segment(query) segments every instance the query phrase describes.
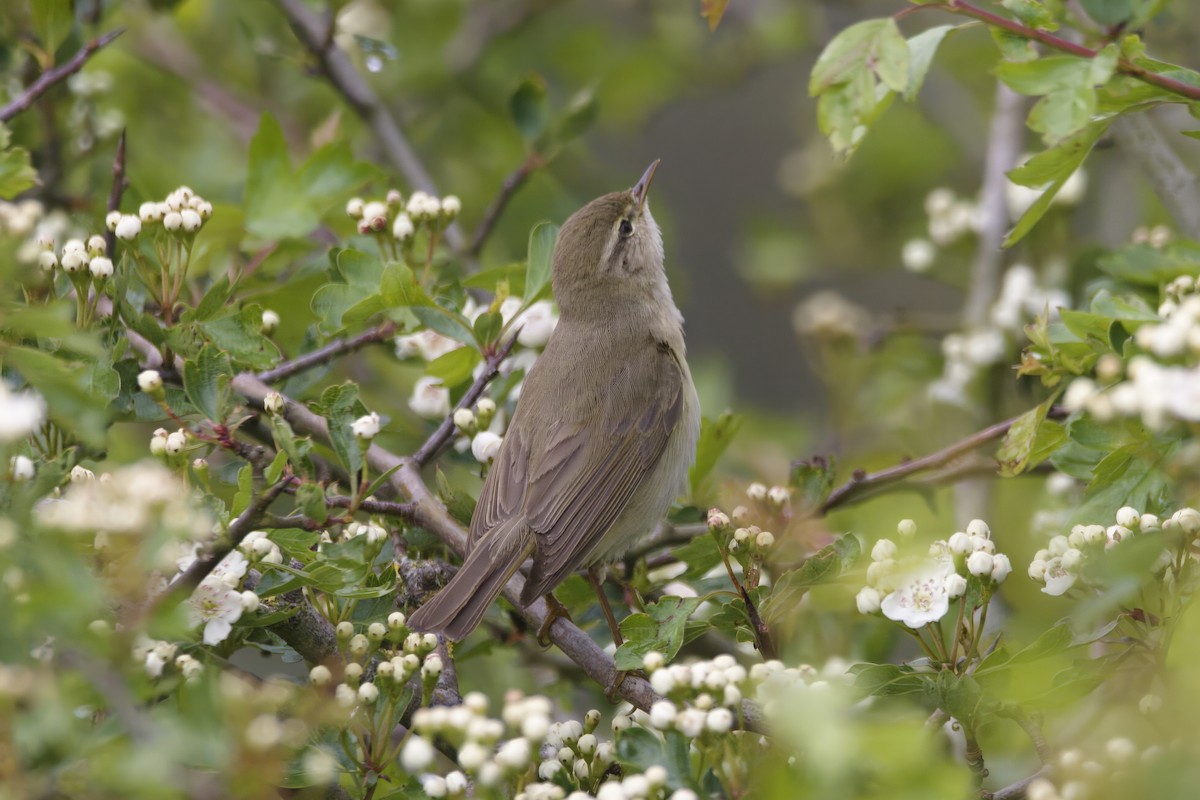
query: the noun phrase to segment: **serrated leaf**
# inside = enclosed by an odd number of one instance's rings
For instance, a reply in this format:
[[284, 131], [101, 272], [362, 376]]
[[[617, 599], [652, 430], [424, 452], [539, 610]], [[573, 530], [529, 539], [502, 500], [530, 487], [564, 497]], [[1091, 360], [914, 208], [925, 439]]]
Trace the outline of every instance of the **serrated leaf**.
[[320, 400], [321, 413], [327, 420], [330, 441], [341, 463], [347, 470], [355, 484], [362, 465], [362, 455], [357, 440], [350, 427], [354, 420], [367, 413], [358, 396], [358, 387], [351, 382], [329, 387], [322, 393]]
[[1020, 167], [1009, 172], [1009, 179], [1022, 185], [1037, 185], [1047, 180], [1051, 181], [1042, 194], [1026, 211], [1002, 243], [1004, 247], [1011, 247], [1022, 239], [1044, 215], [1056, 195], [1072, 174], [1083, 162], [1099, 138], [1107, 129], [1112, 120], [1101, 120], [1092, 123], [1060, 142], [1052, 148], [1039, 154]]
[[[1056, 396], [1055, 395], [1019, 417], [1010, 428], [997, 452], [996, 456], [1002, 477], [1014, 477], [1034, 467], [1051, 454], [1038, 452], [1041, 457], [1035, 460], [1035, 452], [1065, 442], [1067, 437], [1061, 425], [1046, 420], [1046, 416]], [[1039, 443], [1043, 427], [1048, 425], [1053, 427], [1052, 432]]]
[[319, 524], [323, 523], [328, 515], [325, 491], [319, 484], [312, 482], [305, 482], [296, 487], [296, 503], [301, 512], [309, 519], [315, 521]]
[[38, 174], [32, 166], [29, 152], [25, 148], [9, 146], [7, 142], [8, 136], [7, 129], [0, 123], [0, 138], [4, 138], [4, 143], [0, 145], [0, 198], [10, 199], [39, 183]]
[[1053, 31], [1058, 27], [1051, 12], [1037, 0], [1003, 0], [1002, 5], [1013, 13], [1021, 22], [1030, 27]]
[[863, 21], [844, 29], [825, 47], [813, 68], [809, 86], [810, 96], [818, 96], [835, 86], [853, 81], [861, 72], [873, 72], [888, 88], [900, 93], [906, 88], [909, 76], [909, 49], [894, 20], [888, 17]]
[[1021, 62], [1031, 61], [1038, 58], [1038, 52], [1033, 41], [998, 27], [989, 26], [989, 31], [1002, 56], [1006, 61]]
[[184, 361], [182, 373], [184, 389], [189, 400], [208, 420], [218, 423], [224, 420], [223, 412], [225, 389], [232, 374], [232, 370], [229, 360], [221, 350], [212, 345], [205, 345], [196, 357]]
[[805, 593], [814, 586], [839, 576], [857, 560], [861, 553], [861, 544], [854, 534], [843, 534], [830, 544], [808, 557], [800, 568], [785, 573], [776, 580], [774, 588], [762, 607], [762, 614], [768, 622], [778, 619], [795, 608]]
[[245, 200], [246, 230], [264, 240], [304, 237], [316, 228], [320, 220], [291, 165], [286, 142], [281, 128], [273, 116], [263, 113], [259, 127], [250, 144]]
[[1180, 275], [1200, 276], [1200, 244], [1180, 239], [1160, 249], [1144, 244], [1135, 244], [1102, 256], [1097, 261], [1099, 269], [1109, 275], [1131, 284], [1154, 288]]
[[645, 654], [655, 650], [670, 661], [682, 645], [685, 627], [688, 619], [703, 600], [697, 597], [686, 598], [674, 596], [665, 596], [656, 603], [647, 606], [646, 611], [632, 614], [620, 623], [620, 630], [626, 641], [615, 652], [616, 669], [621, 670], [633, 670], [642, 668]]
[[1105, 26], [1115, 26], [1127, 21], [1133, 14], [1133, 0], [1080, 0], [1080, 3], [1089, 16], [1096, 22]]

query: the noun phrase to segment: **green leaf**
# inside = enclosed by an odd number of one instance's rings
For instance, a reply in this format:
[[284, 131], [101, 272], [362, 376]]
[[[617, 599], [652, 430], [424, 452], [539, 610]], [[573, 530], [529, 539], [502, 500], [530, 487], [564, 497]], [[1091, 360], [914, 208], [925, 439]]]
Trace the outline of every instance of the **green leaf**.
[[440, 378], [446, 387], [451, 388], [458, 386], [471, 379], [474, 368], [481, 360], [480, 352], [470, 347], [461, 347], [444, 354], [428, 364], [425, 371], [427, 375]]
[[503, 316], [498, 312], [484, 312], [477, 317], [473, 326], [475, 336], [482, 346], [487, 347], [498, 341], [503, 328]]
[[743, 421], [741, 417], [725, 411], [715, 420], [708, 418], [702, 418], [700, 435], [698, 441], [695, 461], [689, 471], [689, 484], [692, 497], [698, 495], [706, 479], [711, 473], [720, 457], [735, 437]]
[[1079, 57], [1063, 55], [1045, 57], [1029, 62], [1003, 62], [994, 69], [995, 75], [1013, 90], [1024, 95], [1045, 95], [1058, 90], [1074, 88], [1090, 84], [1091, 60]]
[[1080, 3], [1089, 16], [1096, 22], [1105, 26], [1116, 26], [1128, 20], [1133, 14], [1133, 0], [1080, 0]]
[[909, 102], [915, 98], [923, 84], [939, 46], [945, 37], [958, 27], [953, 25], [943, 25], [928, 29], [906, 40], [909, 50], [909, 76], [902, 96]]
[[354, 420], [366, 414], [367, 410], [359, 400], [357, 386], [351, 382], [332, 386], [324, 390], [319, 401], [320, 413], [327, 419], [330, 441], [342, 465], [347, 469], [356, 484], [362, 465], [362, 454], [357, 440], [350, 427]]
[[998, 27], [989, 26], [989, 31], [1002, 56], [1006, 61], [1021, 62], [1031, 61], [1038, 58], [1039, 54], [1033, 41]]
[[839, 576], [857, 560], [861, 553], [861, 545], [857, 537], [852, 534], [843, 534], [830, 544], [808, 557], [800, 568], [785, 573], [778, 578], [769, 598], [763, 603], [762, 614], [769, 623], [794, 610], [805, 593], [811, 588]]
[[1028, 186], [1036, 186], [1051, 181], [1040, 197], [1032, 204], [1005, 238], [1003, 247], [1010, 247], [1020, 241], [1043, 216], [1058, 192], [1091, 151], [1099, 138], [1107, 129], [1112, 120], [1101, 120], [1090, 124], [1063, 140], [1053, 147], [1035, 156], [1022, 166], [1010, 171], [1009, 178], [1016, 183]]
[[9, 145], [10, 133], [6, 127], [0, 122], [0, 198], [9, 199], [39, 183], [37, 172], [32, 166], [29, 152], [23, 148]]
[[1013, 477], [1033, 468], [1046, 459], [1056, 448], [1068, 439], [1064, 428], [1053, 421], [1046, 421], [1046, 416], [1058, 393], [1021, 416], [1010, 428], [996, 455], [1002, 477]]
[[1003, 0], [1002, 5], [1013, 13], [1015, 17], [1027, 26], [1052, 31], [1058, 27], [1051, 12], [1036, 0]]
[[909, 47], [891, 17], [863, 21], [844, 29], [824, 48], [812, 70], [809, 87], [810, 96], [818, 96], [835, 86], [852, 82], [863, 72], [873, 72], [885, 86], [897, 92], [905, 91], [909, 78]]
[[671, 787], [688, 787], [699, 788], [694, 780], [690, 750], [691, 743], [677, 731], [668, 731], [661, 740], [657, 734], [643, 728], [633, 727], [625, 730], [616, 738], [617, 758], [622, 767], [634, 774], [641, 774], [652, 766], [661, 766], [667, 770], [667, 785]]
[[1041, 134], [1048, 144], [1056, 143], [1085, 126], [1096, 109], [1097, 97], [1095, 89], [1086, 85], [1058, 89], [1047, 94], [1035, 104], [1028, 117], [1028, 127]]
[[32, 0], [29, 4], [35, 32], [44, 50], [52, 57], [60, 45], [71, 32], [74, 22], [72, 0]]
[[1103, 272], [1128, 283], [1155, 289], [1179, 275], [1200, 276], [1200, 243], [1184, 240], [1171, 243], [1159, 250], [1146, 244], [1132, 245], [1099, 257], [1097, 264]]
[[305, 482], [296, 487], [296, 503], [300, 510], [306, 517], [322, 524], [328, 515], [325, 492], [319, 484], [312, 482]]
[[223, 410], [225, 395], [225, 390], [233, 371], [226, 355], [213, 345], [206, 345], [195, 358], [185, 360], [182, 371], [184, 390], [192, 404], [210, 421], [220, 423], [224, 418]]
[[810, 459], [794, 462], [789, 475], [789, 486], [799, 491], [793, 500], [803, 507], [814, 507], [820, 505], [828, 496], [832, 489], [835, 476], [835, 460], [831, 457], [816, 456]]
[[541, 222], [534, 226], [530, 233], [528, 245], [528, 255], [525, 285], [524, 305], [528, 306], [541, 297], [543, 292], [550, 286], [552, 271], [552, 256], [559, 229], [557, 225], [547, 222]]
[[233, 309], [225, 316], [200, 323], [200, 327], [204, 333], [216, 346], [225, 351], [234, 367], [241, 369], [263, 370], [275, 365], [280, 357], [279, 348], [261, 331], [262, 308], [255, 303], [239, 309]]
[[314, 208], [326, 209], [346, 195], [379, 176], [381, 171], [369, 163], [355, 160], [349, 142], [342, 138], [322, 147], [312, 154], [297, 172], [296, 179], [301, 190]]
[[861, 663], [851, 666], [847, 672], [855, 678], [855, 686], [871, 695], [884, 696], [923, 693], [928, 690], [936, 674], [929, 672], [919, 672], [906, 665]]
[[591, 90], [583, 90], [575, 95], [560, 116], [556, 119], [553, 132], [554, 140], [553, 144], [555, 148], [559, 148], [584, 134], [593, 125], [598, 113], [598, 105], [594, 95]]
[[257, 131], [250, 144], [245, 203], [246, 230], [255, 236], [268, 241], [307, 236], [320, 222], [319, 216], [311, 205], [297, 173], [293, 170], [287, 151], [287, 144], [278, 122], [269, 114], [264, 113]]
[[633, 670], [642, 668], [645, 655], [653, 650], [659, 652], [670, 662], [682, 645], [685, 626], [689, 617], [703, 600], [697, 597], [686, 598], [674, 596], [665, 596], [656, 603], [648, 606], [645, 612], [632, 614], [620, 623], [620, 630], [626, 640], [615, 653], [616, 669], [621, 670]]
[[89, 364], [68, 362], [43, 351], [19, 346], [9, 346], [3, 350], [5, 367], [14, 370], [26, 381], [41, 393], [48, 405], [49, 418], [66, 431], [71, 431], [90, 446], [101, 447], [105, 444], [107, 426], [112, 410], [105, 400], [92, 394], [92, 370]]
[[672, 550], [672, 555], [681, 562], [687, 565], [687, 570], [678, 578], [687, 582], [699, 580], [721, 563], [721, 553], [717, 543], [713, 536], [706, 533], [695, 536], [689, 542]]
[[545, 131], [549, 118], [549, 108], [546, 83], [543, 77], [535, 73], [524, 78], [512, 95], [509, 102], [510, 113], [518, 129], [527, 141], [533, 141]]
[[1071, 523], [1090, 524], [1100, 520], [1111, 518], [1119, 507], [1129, 505], [1139, 509], [1154, 506], [1172, 484], [1163, 469], [1178, 449], [1178, 443], [1173, 443], [1163, 448], [1148, 446], [1142, 443], [1131, 443], [1109, 452], [1095, 466], [1092, 479], [1085, 493], [1083, 502], [1072, 515]]

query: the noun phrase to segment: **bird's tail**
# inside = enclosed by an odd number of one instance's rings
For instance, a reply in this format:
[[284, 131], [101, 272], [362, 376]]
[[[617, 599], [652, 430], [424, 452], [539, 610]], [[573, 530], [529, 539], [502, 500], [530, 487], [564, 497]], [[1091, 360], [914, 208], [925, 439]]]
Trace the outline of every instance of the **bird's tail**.
[[458, 571], [446, 586], [411, 615], [407, 623], [411, 629], [421, 632], [444, 633], [451, 641], [460, 641], [471, 633], [512, 576], [533, 550], [533, 538], [525, 528], [524, 519], [517, 518], [490, 532], [475, 545]]

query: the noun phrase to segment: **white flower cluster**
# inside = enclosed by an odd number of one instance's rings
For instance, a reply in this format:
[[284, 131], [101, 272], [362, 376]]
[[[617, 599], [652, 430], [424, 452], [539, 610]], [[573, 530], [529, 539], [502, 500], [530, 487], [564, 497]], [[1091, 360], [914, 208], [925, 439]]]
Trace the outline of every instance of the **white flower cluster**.
[[208, 645], [215, 645], [225, 640], [231, 632], [233, 623], [238, 621], [244, 611], [252, 611], [258, 608], [261, 599], [252, 591], [239, 592], [239, 587], [249, 568], [249, 563], [240, 551], [234, 550], [224, 557], [194, 590], [186, 605], [189, 623], [193, 627], [203, 626], [202, 641]]
[[[775, 544], [775, 537], [772, 532], [750, 523], [751, 511], [743, 506], [737, 506], [729, 516], [716, 507], [707, 512], [707, 523], [710, 530], [717, 538], [720, 547], [741, 561], [743, 556], [748, 553], [753, 560], [761, 560], [763, 553]], [[767, 505], [769, 509], [777, 511], [785, 508], [790, 500], [790, 491], [785, 487], [776, 486], [769, 490], [762, 484], [755, 483], [748, 486], [747, 493], [752, 501]], [[714, 568], [714, 574], [721, 574], [722, 570]]]
[[[164, 428], [158, 428], [153, 433], [149, 448], [151, 455], [170, 458], [181, 455], [188, 446], [189, 440], [189, 432], [182, 427], [171, 433]], [[153, 380], [142, 381], [141, 377], [153, 371], [142, 372], [139, 378], [139, 384], [149, 386], [153, 384]], [[152, 393], [155, 389], [146, 389], [147, 393]], [[161, 382], [158, 387], [161, 389]]]
[[746, 490], [747, 497], [753, 502], [764, 504], [771, 510], [778, 510], [787, 507], [790, 502], [791, 490], [787, 487], [779, 485], [769, 487], [759, 482], [749, 484]]
[[185, 654], [177, 654], [178, 649], [177, 645], [166, 641], [154, 640], [140, 634], [132, 652], [134, 662], [142, 664], [143, 669], [150, 678], [157, 679], [163, 676], [164, 670], [168, 665], [173, 665], [175, 669], [186, 682], [194, 682], [203, 672], [203, 664], [191, 655]]
[[1195, 294], [1198, 283], [1189, 276], [1179, 276], [1166, 287], [1167, 297], [1157, 311], [1164, 321], [1160, 323], [1149, 323], [1141, 325], [1135, 332], [1134, 339], [1139, 347], [1163, 359], [1171, 359], [1185, 355], [1200, 356], [1200, 295]]
[[452, 194], [440, 199], [421, 191], [414, 192], [406, 201], [397, 189], [388, 190], [385, 200], [365, 200], [360, 197], [351, 198], [346, 205], [346, 214], [356, 221], [359, 234], [379, 234], [390, 231], [393, 238], [402, 242], [411, 240], [422, 224], [428, 225], [432, 231], [440, 230], [461, 212], [461, 200]]
[[[362, 536], [365, 541], [369, 546], [378, 547], [388, 540], [389, 534], [387, 528], [375, 521], [371, 520], [367, 522], [352, 521], [344, 525], [337, 541], [346, 542]], [[333, 543], [333, 538], [327, 530], [321, 531], [318, 543], [318, 552], [322, 551], [324, 545]]]
[[45, 421], [47, 409], [46, 404], [41, 395], [32, 390], [13, 392], [5, 381], [0, 380], [0, 443], [10, 443], [22, 440], [38, 430]]
[[[615, 774], [611, 768], [617, 761], [615, 741], [601, 738], [597, 732], [601, 716], [598, 710], [589, 710], [581, 720], [552, 721], [553, 706], [543, 696], [526, 696], [515, 690], [508, 693], [498, 719], [487, 716], [488, 699], [479, 692], [468, 693], [460, 706], [421, 708], [412, 717], [412, 733], [401, 749], [400, 763], [408, 773], [420, 776], [423, 790], [430, 798], [465, 797], [470, 784], [493, 791], [506, 787], [517, 787], [513, 800], [697, 800], [690, 790], [667, 791], [668, 772], [662, 766], [652, 766], [642, 773]], [[457, 749], [457, 769], [444, 775], [428, 772], [435, 760], [434, 739], [442, 739]], [[637, 721], [648, 721], [648, 715], [625, 708], [612, 722], [617, 737]]]
[[[934, 541], [923, 556], [900, 556], [900, 547], [890, 539], [880, 539], [871, 550], [872, 561], [867, 570], [867, 585], [857, 593], [856, 602], [859, 612], [866, 614], [881, 612], [886, 617], [914, 629], [939, 620], [946, 615], [951, 601], [962, 596], [968, 588], [968, 580], [973, 577], [991, 585], [997, 585], [1005, 580], [1012, 568], [1010, 560], [1005, 554], [997, 552], [988, 525], [979, 519], [972, 520], [965, 531], [956, 532], [946, 540]], [[910, 519], [898, 524], [898, 533], [903, 537], [911, 537], [917, 528]]]
[[1044, 313], [1049, 313], [1049, 321], [1053, 322], [1058, 319], [1058, 308], [1070, 307], [1070, 297], [1064, 290], [1039, 285], [1034, 269], [1024, 264], [1014, 264], [1005, 272], [998, 297], [990, 312], [991, 323], [998, 328], [1016, 334], [1021, 333], [1027, 322]]
[[212, 528], [212, 520], [193, 498], [180, 478], [162, 465], [147, 460], [123, 467], [96, 480], [78, 480], [70, 482], [60, 499], [48, 501], [38, 506], [38, 518], [43, 525], [70, 532], [96, 534], [96, 547], [102, 550], [117, 537], [148, 537], [159, 529], [167, 532], [176, 540], [190, 543], [207, 538]]
[[937, 247], [946, 247], [966, 235], [977, 232], [982, 228], [983, 220], [981, 210], [975, 202], [958, 196], [951, 188], [940, 187], [931, 191], [925, 198], [924, 209], [928, 218], [928, 237]]
[[1035, 778], [1027, 787], [1025, 797], [1029, 800], [1080, 800], [1104, 795], [1109, 788], [1115, 775], [1128, 774], [1128, 770], [1139, 765], [1151, 767], [1167, 753], [1163, 747], [1156, 745], [1143, 748], [1127, 737], [1119, 736], [1104, 741], [1102, 752], [1088, 752], [1073, 748], [1060, 751], [1052, 764], [1052, 779], [1044, 776]]
[[16, 202], [12, 202], [0, 200], [0, 234], [14, 236], [27, 236], [34, 232], [36, 225], [42, 218], [45, 212], [44, 206], [40, 201], [33, 199], [24, 199]]
[[1070, 413], [1085, 411], [1097, 421], [1103, 423], [1118, 417], [1139, 417], [1150, 430], [1163, 430], [1173, 419], [1191, 422], [1200, 421], [1200, 367], [1166, 366], [1147, 356], [1136, 356], [1129, 361], [1125, 380], [1103, 388], [1090, 378], [1080, 377], [1073, 380], [1063, 395], [1063, 405]]
[[[1164, 521], [1154, 514], [1142, 513], [1129, 505], [1117, 510], [1113, 525], [1075, 525], [1067, 536], [1059, 535], [1052, 538], [1046, 548], [1037, 551], [1028, 568], [1028, 577], [1043, 585], [1042, 592], [1055, 596], [1062, 595], [1075, 586], [1088, 563], [1128, 538], [1138, 535], [1177, 530], [1191, 537], [1200, 531], [1200, 511], [1187, 507], [1176, 511]], [[1171, 554], [1165, 549], [1150, 570], [1159, 575], [1170, 564]]]
[[61, 255], [55, 253], [53, 238], [47, 237], [39, 237], [37, 242], [39, 250], [37, 257], [38, 268], [48, 275], [60, 267], [69, 276], [91, 277], [98, 281], [105, 281], [114, 274], [114, 266], [112, 261], [106, 254], [106, 243], [104, 237], [94, 234], [85, 241], [79, 238], [70, 239], [62, 246]]
[[[550, 301], [536, 301], [518, 315], [523, 303], [522, 298], [508, 297], [495, 310], [500, 313], [503, 324], [519, 329], [517, 335], [518, 344], [525, 348], [540, 349], [545, 346], [558, 322], [558, 315]], [[404, 360], [418, 355], [427, 363], [463, 346], [462, 343], [431, 329], [425, 329], [415, 333], [396, 336], [395, 351], [398, 358]], [[491, 309], [487, 306], [480, 306], [472, 299], [468, 299], [462, 310], [463, 316], [473, 325], [480, 316]]]
[[1172, 238], [1171, 230], [1165, 225], [1160, 224], [1152, 227], [1140, 226], [1134, 230], [1131, 236], [1131, 241], [1136, 244], [1145, 244], [1158, 250], [1169, 244]]
[[114, 232], [117, 238], [130, 242], [141, 234], [143, 226], [161, 225], [166, 232], [173, 235], [191, 235], [197, 233], [213, 213], [212, 203], [196, 193], [188, 186], [181, 186], [168, 194], [163, 201], [148, 201], [141, 204], [136, 215], [112, 211], [106, 217], [107, 228]]

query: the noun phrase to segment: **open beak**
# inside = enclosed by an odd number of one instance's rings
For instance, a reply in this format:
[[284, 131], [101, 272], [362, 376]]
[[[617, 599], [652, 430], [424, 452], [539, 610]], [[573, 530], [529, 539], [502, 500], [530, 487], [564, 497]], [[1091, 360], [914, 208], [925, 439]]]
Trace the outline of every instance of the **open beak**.
[[647, 198], [650, 185], [661, 159], [655, 159], [646, 170], [643, 175], [631, 190], [638, 207], [639, 211], [644, 208]]

